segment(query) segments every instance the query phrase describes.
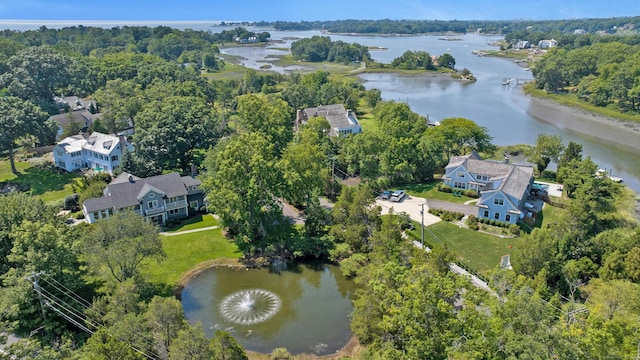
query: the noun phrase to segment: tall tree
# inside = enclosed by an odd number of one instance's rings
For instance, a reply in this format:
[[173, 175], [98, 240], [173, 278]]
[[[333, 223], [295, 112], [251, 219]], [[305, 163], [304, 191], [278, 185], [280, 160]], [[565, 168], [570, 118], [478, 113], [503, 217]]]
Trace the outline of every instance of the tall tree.
[[562, 143], [562, 138], [557, 135], [539, 134], [536, 141], [529, 160], [532, 161], [537, 165], [538, 172], [541, 174], [547, 167], [550, 162], [557, 162], [564, 149], [564, 145]]
[[271, 95], [269, 96], [262, 94], [250, 94], [242, 96], [238, 99], [238, 116], [243, 127], [247, 130], [262, 134], [268, 141], [272, 143], [275, 154], [280, 154], [292, 138], [292, 123], [293, 119], [291, 110], [286, 102], [279, 97]]
[[25, 99], [29, 99], [42, 107], [52, 103], [54, 92], [66, 82], [73, 62], [70, 58], [57, 52], [51, 48], [46, 46], [30, 47], [17, 53], [6, 62], [10, 70], [0, 77], [0, 82], [8, 89], [10, 94]]
[[7, 97], [0, 97], [0, 128], [2, 128], [2, 135], [0, 138], [0, 150], [4, 151], [8, 151], [11, 169], [12, 173], [18, 174], [14, 161], [14, 151], [16, 147], [16, 141], [20, 138], [26, 135], [36, 135], [42, 144], [47, 144], [55, 139], [56, 126], [52, 123], [47, 121], [47, 114], [43, 112], [40, 108], [30, 101], [11, 96]]
[[225, 140], [207, 153], [203, 166], [208, 170], [203, 176], [203, 187], [208, 193], [209, 205], [222, 219], [223, 224], [228, 227], [232, 233], [237, 234], [242, 242], [249, 242], [266, 237], [276, 221], [283, 216], [277, 199], [281, 194], [280, 176], [273, 150], [273, 144], [259, 133], [248, 132]]
[[443, 162], [440, 166], [444, 166], [448, 163], [451, 156], [459, 156], [473, 151], [480, 152], [492, 152], [495, 148], [491, 142], [492, 138], [488, 133], [486, 128], [478, 125], [471, 120], [463, 118], [448, 118], [441, 121], [441, 125], [429, 128], [425, 134], [424, 144], [424, 149], [439, 149], [443, 155]]
[[154, 225], [145, 221], [143, 217], [129, 212], [117, 212], [108, 219], [99, 220], [84, 237], [84, 250], [88, 259], [94, 270], [99, 273], [107, 272], [106, 277], [122, 282], [130, 278], [134, 278], [138, 275], [142, 261], [148, 258], [160, 259], [165, 256], [157, 229]]

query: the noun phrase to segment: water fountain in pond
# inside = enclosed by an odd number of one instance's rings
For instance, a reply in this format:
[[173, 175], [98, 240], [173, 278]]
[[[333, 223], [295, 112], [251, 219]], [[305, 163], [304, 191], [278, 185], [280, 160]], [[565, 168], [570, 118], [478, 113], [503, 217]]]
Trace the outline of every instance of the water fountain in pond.
[[220, 312], [227, 320], [240, 325], [250, 325], [259, 323], [265, 321], [279, 311], [281, 305], [281, 301], [279, 297], [273, 293], [262, 289], [248, 289], [235, 292], [225, 297], [221, 302], [219, 306]]

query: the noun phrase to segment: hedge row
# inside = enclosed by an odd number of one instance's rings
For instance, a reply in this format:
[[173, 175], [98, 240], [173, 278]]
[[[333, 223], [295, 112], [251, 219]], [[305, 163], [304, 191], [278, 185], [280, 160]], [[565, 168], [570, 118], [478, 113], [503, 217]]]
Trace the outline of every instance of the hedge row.
[[[479, 193], [473, 190], [467, 190], [455, 189], [462, 192], [462, 195], [472, 198], [479, 198]], [[441, 183], [437, 186], [437, 190], [441, 192], [449, 193], [453, 193], [453, 188], [443, 183]]]
[[430, 213], [439, 217], [444, 221], [457, 221], [461, 220], [464, 216], [464, 214], [462, 213], [449, 211], [445, 210], [435, 209], [429, 209], [429, 213]]

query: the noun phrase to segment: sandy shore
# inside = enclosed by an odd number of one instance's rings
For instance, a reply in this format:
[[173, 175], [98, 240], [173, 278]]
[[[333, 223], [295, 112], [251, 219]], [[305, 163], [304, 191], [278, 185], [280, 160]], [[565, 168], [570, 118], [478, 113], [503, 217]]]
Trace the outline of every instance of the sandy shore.
[[627, 121], [606, 117], [583, 110], [559, 104], [551, 100], [534, 97], [530, 97], [531, 101], [530, 105], [527, 111], [531, 115], [540, 120], [551, 124], [557, 127], [585, 135], [608, 142], [617, 146], [623, 147], [633, 151], [640, 151], [640, 122]]

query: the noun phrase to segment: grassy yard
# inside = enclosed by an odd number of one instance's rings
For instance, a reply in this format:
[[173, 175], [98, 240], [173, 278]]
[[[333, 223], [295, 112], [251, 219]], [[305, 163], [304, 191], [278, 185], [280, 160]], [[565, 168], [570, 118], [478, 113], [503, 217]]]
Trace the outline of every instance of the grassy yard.
[[159, 263], [152, 261], [147, 262], [143, 272], [145, 276], [150, 282], [158, 284], [165, 284], [171, 286], [175, 285], [182, 277], [184, 273], [193, 268], [198, 264], [205, 261], [217, 258], [232, 258], [236, 259], [241, 257], [241, 253], [236, 244], [230, 241], [223, 236], [220, 229], [216, 229], [173, 236], [162, 236], [163, 249], [167, 255], [166, 259]]
[[463, 203], [470, 200], [476, 200], [470, 197], [464, 196], [455, 196], [451, 193], [447, 193], [436, 190], [436, 186], [438, 185], [439, 181], [434, 181], [429, 183], [411, 184], [399, 186], [409, 194], [413, 196], [426, 198], [427, 199], [440, 200], [447, 201], [455, 203]]
[[29, 184], [31, 194], [38, 197], [49, 204], [53, 204], [62, 202], [66, 196], [70, 195], [74, 192], [71, 187], [73, 180], [79, 177], [77, 174], [64, 172], [60, 173], [57, 169], [43, 166], [37, 166], [25, 161], [16, 161], [16, 168], [21, 173], [17, 176], [11, 172], [10, 164], [8, 159], [0, 159], [0, 183], [7, 181]]
[[204, 228], [219, 225], [219, 221], [214, 218], [212, 214], [206, 214], [204, 215], [198, 215], [187, 219], [182, 222], [174, 227], [166, 230], [167, 233], [176, 232]]
[[[438, 243], [443, 244], [456, 255], [457, 261], [478, 272], [483, 275], [487, 275], [488, 271], [495, 269], [500, 263], [501, 256], [512, 253], [517, 248], [524, 245], [522, 238], [502, 238], [495, 236], [473, 231], [465, 228], [460, 228], [456, 225], [448, 222], [440, 222], [425, 228], [425, 244], [432, 246]], [[420, 224], [414, 223], [415, 229], [411, 231], [414, 237], [420, 240], [421, 234]]]

